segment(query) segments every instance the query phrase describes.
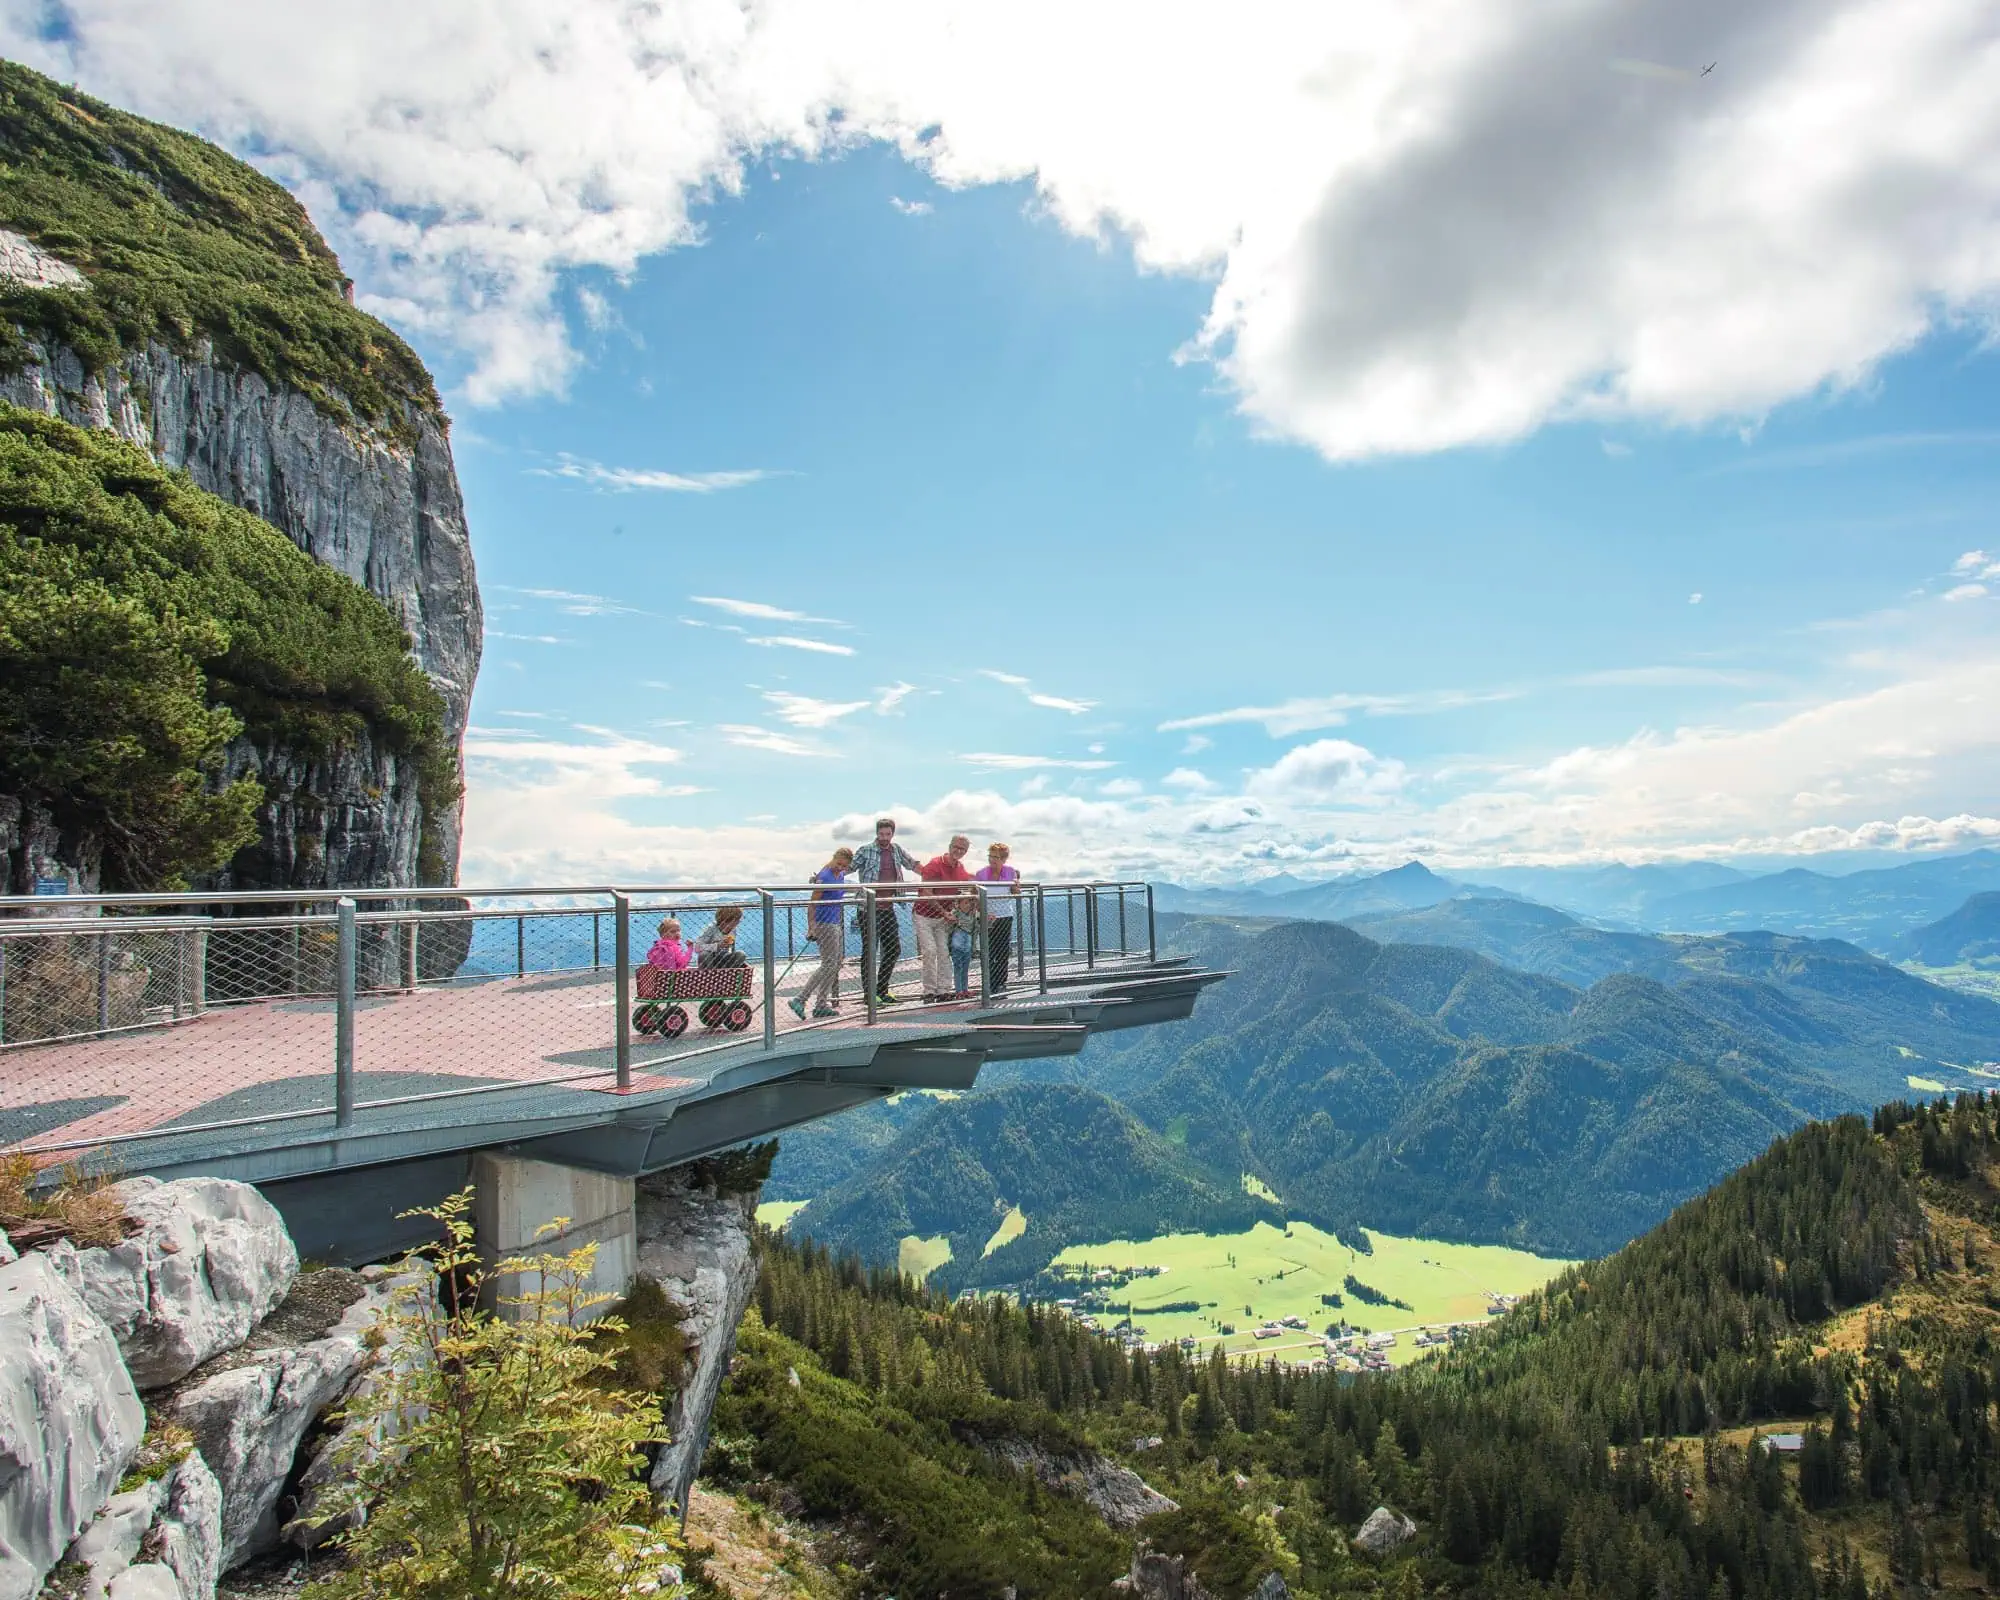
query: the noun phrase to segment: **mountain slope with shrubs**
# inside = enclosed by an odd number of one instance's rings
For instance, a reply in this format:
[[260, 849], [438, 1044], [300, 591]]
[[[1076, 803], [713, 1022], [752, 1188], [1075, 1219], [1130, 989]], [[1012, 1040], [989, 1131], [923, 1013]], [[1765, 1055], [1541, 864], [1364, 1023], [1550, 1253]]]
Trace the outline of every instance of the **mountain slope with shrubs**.
[[[1056, 1313], [995, 1298], [959, 1299], [766, 1235], [759, 1304], [719, 1414], [709, 1468], [741, 1491], [815, 1515], [863, 1594], [1097, 1595], [1134, 1540], [1183, 1555], [1218, 1600], [1240, 1600], [1274, 1571], [1301, 1597], [1452, 1595], [1846, 1599], [2000, 1583], [2000, 1349], [1999, 1102], [1970, 1097], [1802, 1127], [1619, 1253], [1569, 1271], [1454, 1351], [1396, 1374], [1348, 1379], [1278, 1365], [1119, 1349]], [[1074, 1502], [996, 1467], [986, 1445], [1012, 1436], [1059, 1456], [1093, 1448], [1129, 1463], [1180, 1506], [1125, 1535], [1087, 1527]], [[1383, 1558], [1356, 1549], [1351, 1535], [1378, 1504], [1412, 1517], [1417, 1537]], [[964, 1516], [942, 1531], [927, 1509], [932, 1485], [947, 1483]], [[1802, 1433], [1803, 1450], [1783, 1457], [1757, 1443], [1760, 1431]]]

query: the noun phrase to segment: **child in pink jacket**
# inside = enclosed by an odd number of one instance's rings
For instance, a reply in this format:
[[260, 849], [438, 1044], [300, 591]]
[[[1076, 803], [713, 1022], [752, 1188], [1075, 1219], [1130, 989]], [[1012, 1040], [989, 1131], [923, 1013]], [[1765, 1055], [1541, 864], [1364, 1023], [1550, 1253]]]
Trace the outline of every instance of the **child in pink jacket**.
[[647, 952], [645, 965], [668, 971], [685, 970], [693, 964], [694, 954], [692, 945], [683, 942], [681, 926], [677, 919], [667, 918], [658, 925], [658, 937]]

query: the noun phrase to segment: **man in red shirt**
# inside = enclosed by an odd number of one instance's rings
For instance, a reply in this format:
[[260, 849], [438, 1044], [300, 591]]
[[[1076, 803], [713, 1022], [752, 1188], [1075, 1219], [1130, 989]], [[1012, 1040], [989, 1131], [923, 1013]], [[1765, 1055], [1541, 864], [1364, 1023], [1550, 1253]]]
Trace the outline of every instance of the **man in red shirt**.
[[[924, 889], [914, 909], [924, 1002], [931, 1002], [951, 998], [956, 994], [949, 948], [954, 913], [962, 909], [962, 897], [946, 889]], [[969, 840], [963, 835], [952, 837], [947, 852], [932, 858], [918, 869], [925, 883], [970, 882], [971, 874], [962, 863], [969, 850]]]

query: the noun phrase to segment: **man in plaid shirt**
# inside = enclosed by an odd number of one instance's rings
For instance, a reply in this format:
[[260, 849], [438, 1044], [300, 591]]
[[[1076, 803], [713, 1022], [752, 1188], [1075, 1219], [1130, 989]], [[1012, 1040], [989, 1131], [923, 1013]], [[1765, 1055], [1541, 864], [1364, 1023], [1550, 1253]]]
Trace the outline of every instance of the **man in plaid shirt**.
[[[858, 883], [900, 883], [907, 873], [915, 877], [921, 870], [919, 862], [894, 842], [896, 824], [892, 818], [877, 819], [874, 841], [854, 850], [854, 867]], [[897, 1001], [890, 989], [891, 977], [902, 950], [895, 901], [878, 904], [875, 914], [875, 992], [880, 1003], [892, 1004]]]

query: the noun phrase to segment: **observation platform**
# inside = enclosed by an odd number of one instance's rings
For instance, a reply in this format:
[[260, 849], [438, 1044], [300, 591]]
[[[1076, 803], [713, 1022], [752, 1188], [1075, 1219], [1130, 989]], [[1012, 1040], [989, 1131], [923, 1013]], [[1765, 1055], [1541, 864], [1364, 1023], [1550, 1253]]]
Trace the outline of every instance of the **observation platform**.
[[[485, 1149], [629, 1180], [899, 1091], [968, 1089], [987, 1061], [1075, 1054], [1091, 1034], [1184, 1018], [1216, 974], [1158, 955], [1149, 886], [1136, 883], [1023, 883], [1015, 894], [952, 902], [970, 956], [960, 997], [881, 1006], [862, 980], [896, 943], [895, 990], [915, 993], [917, 887], [851, 886], [841, 910], [840, 1014], [800, 1020], [790, 1005], [821, 960], [808, 888], [759, 886], [506, 889], [0, 899], [0, 1152], [29, 1154], [39, 1165], [168, 1177], [218, 1174], [288, 1191], [331, 1219], [360, 1196], [427, 1195]], [[682, 1002], [687, 1032], [664, 1038], [640, 995], [639, 969], [660, 921], [674, 917], [690, 940], [714, 926], [724, 907], [736, 907], [737, 1026], [703, 1027], [699, 1001]]]

